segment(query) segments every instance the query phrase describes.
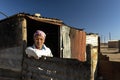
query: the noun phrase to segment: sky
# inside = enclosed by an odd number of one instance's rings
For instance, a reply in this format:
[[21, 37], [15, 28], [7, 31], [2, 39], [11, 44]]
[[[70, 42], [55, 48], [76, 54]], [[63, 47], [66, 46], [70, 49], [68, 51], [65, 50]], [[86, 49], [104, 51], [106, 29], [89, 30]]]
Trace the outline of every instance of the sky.
[[56, 18], [61, 20], [66, 24], [72, 27], [79, 28], [79, 29], [84, 28], [84, 31], [88, 33], [96, 33], [101, 37], [101, 41], [116, 40], [120, 40], [120, 19], [120, 0], [0, 0], [0, 20], [4, 19], [7, 16], [11, 16], [15, 14], [25, 12], [23, 13], [28, 13], [32, 15], [36, 13], [40, 13], [42, 15], [40, 16], [51, 18]]

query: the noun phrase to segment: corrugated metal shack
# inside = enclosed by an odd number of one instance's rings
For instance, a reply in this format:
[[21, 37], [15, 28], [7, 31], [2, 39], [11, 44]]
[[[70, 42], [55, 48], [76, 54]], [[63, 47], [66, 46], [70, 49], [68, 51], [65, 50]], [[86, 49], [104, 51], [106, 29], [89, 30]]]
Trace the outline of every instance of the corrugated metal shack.
[[[84, 78], [86, 78], [85, 80], [91, 79], [90, 78], [90, 68], [89, 64], [86, 63], [86, 32], [81, 29], [74, 28], [69, 26], [65, 24], [61, 20], [53, 18], [47, 18], [39, 16], [22, 13], [19, 13], [0, 21], [0, 76], [3, 77], [9, 77], [18, 79], [22, 77], [23, 80], [25, 79], [26, 80], [34, 78], [34, 80], [42, 79], [43, 78], [46, 80], [52, 79], [53, 80], [84, 80]], [[25, 54], [25, 50], [26, 46], [34, 45], [33, 44], [33, 33], [38, 29], [40, 29], [44, 31], [47, 35], [46, 41], [45, 44], [51, 49], [54, 56], [53, 58], [45, 57], [44, 57], [39, 60], [38, 61], [42, 64], [35, 64], [38, 63], [36, 59], [34, 62], [34, 59], [27, 58]], [[41, 67], [42, 65], [42, 70], [39, 72], [41, 73], [37, 73], [38, 71], [38, 66], [40, 67], [39, 69], [41, 69]], [[75, 73], [77, 75], [71, 75]], [[41, 77], [37, 77], [40, 75], [42, 75]], [[64, 76], [63, 78], [60, 76]], [[69, 72], [69, 74], [66, 73]], [[34, 69], [33, 67], [34, 64]], [[10, 75], [7, 74], [9, 73]], [[74, 77], [69, 77], [72, 76]], [[37, 69], [36, 67], [37, 65]], [[48, 76], [49, 74], [49, 78]]]

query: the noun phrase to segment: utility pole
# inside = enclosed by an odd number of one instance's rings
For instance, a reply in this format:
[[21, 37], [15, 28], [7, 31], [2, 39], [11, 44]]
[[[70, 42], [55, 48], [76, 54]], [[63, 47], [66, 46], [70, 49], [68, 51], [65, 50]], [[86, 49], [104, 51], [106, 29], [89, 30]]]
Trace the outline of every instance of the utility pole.
[[111, 40], [111, 33], [109, 31], [109, 40]]
[[106, 40], [104, 35], [104, 43], [104, 45], [106, 41], [105, 40]]

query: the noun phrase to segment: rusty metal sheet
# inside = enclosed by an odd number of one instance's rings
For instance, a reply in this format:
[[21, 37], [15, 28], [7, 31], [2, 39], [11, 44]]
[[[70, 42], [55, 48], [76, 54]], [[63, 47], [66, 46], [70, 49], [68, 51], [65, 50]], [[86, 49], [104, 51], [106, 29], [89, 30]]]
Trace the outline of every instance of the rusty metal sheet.
[[83, 30], [79, 30], [71, 28], [70, 32], [71, 44], [71, 57], [74, 58], [75, 58], [81, 61], [85, 61], [86, 59], [86, 34]]

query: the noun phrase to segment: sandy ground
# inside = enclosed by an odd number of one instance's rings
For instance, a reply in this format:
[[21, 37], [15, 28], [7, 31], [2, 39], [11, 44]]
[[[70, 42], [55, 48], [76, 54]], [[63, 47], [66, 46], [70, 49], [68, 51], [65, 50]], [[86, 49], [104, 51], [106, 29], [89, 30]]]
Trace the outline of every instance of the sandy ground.
[[120, 62], [120, 53], [116, 53], [114, 54], [104, 54], [102, 55], [107, 55], [108, 56], [110, 61], [115, 61]]

